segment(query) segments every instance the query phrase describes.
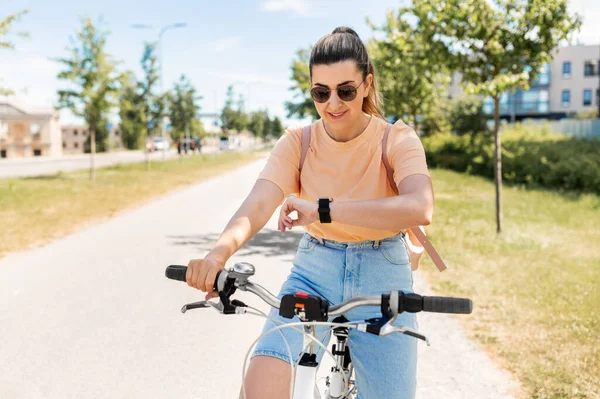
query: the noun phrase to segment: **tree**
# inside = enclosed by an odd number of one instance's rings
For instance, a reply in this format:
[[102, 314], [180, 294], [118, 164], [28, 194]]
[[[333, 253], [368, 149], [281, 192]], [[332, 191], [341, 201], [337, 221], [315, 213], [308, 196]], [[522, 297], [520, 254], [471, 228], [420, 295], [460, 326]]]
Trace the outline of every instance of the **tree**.
[[[14, 49], [14, 43], [7, 41], [3, 41], [3, 38], [8, 35], [12, 24], [18, 21], [21, 17], [29, 12], [27, 9], [20, 12], [13, 14], [9, 15], [5, 18], [0, 20], [0, 49]], [[15, 94], [12, 90], [0, 87], [0, 95], [5, 95], [7, 96]], [[22, 37], [29, 37], [28, 33], [21, 32], [17, 32], [16, 35]]]
[[299, 49], [296, 53], [297, 58], [293, 60], [291, 65], [292, 79], [295, 83], [289, 90], [295, 92], [294, 97], [298, 98], [298, 102], [286, 102], [285, 106], [288, 112], [287, 118], [291, 118], [295, 116], [301, 119], [306, 117], [310, 117], [314, 120], [318, 119], [319, 115], [313, 102], [310, 92], [311, 86], [309, 64], [309, 59], [312, 46], [307, 49]]
[[266, 111], [258, 111], [250, 114], [249, 119], [248, 129], [255, 137], [260, 138], [264, 138], [266, 135], [270, 126], [270, 120], [268, 115]]
[[244, 101], [241, 95], [238, 98], [237, 105], [237, 109], [233, 108], [235, 93], [233, 90], [233, 86], [230, 85], [227, 90], [226, 99], [224, 107], [221, 114], [222, 127], [225, 133], [227, 133], [231, 130], [242, 131], [248, 126], [249, 121], [248, 116], [244, 111]]
[[144, 73], [143, 79], [139, 83], [140, 95], [143, 101], [144, 111], [146, 117], [145, 122], [147, 136], [152, 136], [157, 128], [159, 130], [162, 119], [164, 105], [164, 101], [154, 93], [160, 78], [158, 67], [158, 62], [156, 54], [156, 43], [145, 43], [141, 61], [141, 66]]
[[446, 88], [450, 81], [450, 72], [447, 65], [443, 60], [439, 50], [444, 48], [432, 42], [420, 32], [414, 30], [405, 18], [406, 9], [401, 8], [398, 12], [388, 11], [386, 17], [386, 21], [381, 27], [377, 27], [367, 20], [373, 30], [385, 33], [385, 38], [381, 40], [372, 40], [369, 44], [370, 51], [376, 69], [379, 86], [384, 100], [383, 104], [385, 114], [400, 117], [408, 116], [418, 134], [419, 133], [418, 116], [424, 117], [430, 113], [442, 97], [438, 94]]
[[270, 130], [266, 137], [268, 137], [279, 138], [282, 134], [283, 136], [284, 130], [282, 124], [279, 118], [278, 117], [274, 117], [274, 118], [271, 122]]
[[485, 112], [483, 105], [483, 101], [480, 97], [472, 96], [462, 96], [462, 97], [455, 99], [450, 110], [449, 119], [453, 132], [459, 136], [468, 135], [472, 137], [478, 134], [486, 134], [488, 129], [487, 124], [488, 116]]
[[58, 90], [59, 99], [57, 107], [68, 109], [85, 120], [91, 133], [89, 137], [89, 147], [91, 155], [90, 180], [94, 180], [94, 173], [93, 156], [97, 147], [99, 151], [105, 151], [107, 146], [108, 129], [106, 129], [108, 112], [114, 104], [118, 91], [120, 77], [116, 69], [116, 63], [105, 50], [106, 40], [108, 33], [98, 29], [89, 17], [83, 17], [82, 22], [82, 27], [76, 38], [71, 37], [71, 57], [56, 59], [67, 68], [58, 74], [58, 79], [66, 81], [70, 89]]
[[197, 95], [196, 90], [185, 76], [181, 75], [178, 83], [175, 84], [172, 94], [169, 94], [170, 111], [169, 116], [172, 128], [171, 132], [171, 136], [175, 141], [182, 135], [200, 135], [202, 131], [201, 124], [193, 123], [201, 107], [196, 103], [203, 98]]
[[119, 100], [119, 114], [121, 121], [121, 137], [126, 148], [131, 149], [139, 149], [143, 144], [142, 138], [147, 129], [146, 124], [146, 109], [144, 99], [140, 92], [140, 87], [132, 72], [125, 74], [124, 82]]
[[542, 66], [551, 60], [553, 51], [561, 41], [568, 39], [571, 33], [580, 27], [581, 21], [578, 15], [570, 16], [567, 10], [567, 0], [413, 0], [411, 7], [404, 9], [405, 16], [417, 22], [415, 32], [429, 40], [432, 45], [445, 47], [448, 64], [457, 66], [462, 73], [466, 93], [492, 97], [494, 104], [494, 171], [496, 190], [496, 211], [497, 233], [502, 232], [502, 171], [499, 105], [501, 93], [519, 88], [527, 90], [531, 81], [539, 72]]

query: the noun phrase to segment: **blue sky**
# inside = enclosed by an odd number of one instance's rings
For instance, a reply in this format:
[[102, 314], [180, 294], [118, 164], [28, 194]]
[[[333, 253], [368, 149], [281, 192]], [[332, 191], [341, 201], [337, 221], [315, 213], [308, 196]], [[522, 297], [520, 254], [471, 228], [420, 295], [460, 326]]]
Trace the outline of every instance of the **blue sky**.
[[[17, 101], [34, 106], [50, 106], [56, 101], [56, 90], [63, 84], [55, 78], [61, 66], [50, 59], [66, 55], [69, 39], [80, 27], [80, 17], [87, 15], [97, 21], [101, 16], [110, 32], [106, 50], [122, 62], [122, 68], [132, 70], [141, 77], [139, 63], [144, 41], [154, 41], [158, 34], [150, 30], [133, 29], [130, 25], [138, 23], [160, 27], [179, 22], [187, 23], [188, 27], [167, 31], [163, 37], [163, 51], [165, 88], [171, 87], [181, 74], [187, 75], [203, 97], [200, 103], [203, 112], [212, 112], [223, 107], [227, 85], [234, 84], [235, 90], [247, 97], [247, 110], [267, 109], [272, 116], [276, 115], [284, 120], [284, 124], [296, 123], [285, 118], [284, 101], [292, 99], [290, 76], [290, 65], [297, 49], [311, 44], [340, 25], [350, 26], [356, 30], [364, 41], [374, 35], [364, 20], [366, 16], [379, 25], [383, 22], [386, 11], [404, 3], [397, 0], [244, 0], [229, 1], [185, 0], [157, 1], [107, 0], [103, 1], [71, 0], [44, 1], [40, 0], [1, 0], [0, 17], [26, 8], [31, 11], [15, 25], [13, 30], [30, 32], [31, 38], [23, 39], [13, 36], [12, 40], [17, 46], [17, 51], [0, 50], [0, 85], [17, 90]], [[589, 44], [600, 42], [600, 28], [593, 26], [594, 21], [600, 20], [600, 0], [570, 0], [570, 9], [584, 15], [584, 25], [578, 37], [581, 42]], [[61, 122], [66, 123], [76, 121], [69, 113], [61, 112]]]

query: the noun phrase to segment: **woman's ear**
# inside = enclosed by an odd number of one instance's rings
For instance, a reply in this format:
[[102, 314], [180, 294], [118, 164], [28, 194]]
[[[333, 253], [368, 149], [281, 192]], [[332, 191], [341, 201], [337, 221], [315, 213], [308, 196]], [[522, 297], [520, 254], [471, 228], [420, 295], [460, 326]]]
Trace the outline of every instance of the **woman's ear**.
[[369, 73], [365, 79], [365, 91], [364, 98], [368, 97], [369, 92], [370, 92], [373, 79], [373, 74]]

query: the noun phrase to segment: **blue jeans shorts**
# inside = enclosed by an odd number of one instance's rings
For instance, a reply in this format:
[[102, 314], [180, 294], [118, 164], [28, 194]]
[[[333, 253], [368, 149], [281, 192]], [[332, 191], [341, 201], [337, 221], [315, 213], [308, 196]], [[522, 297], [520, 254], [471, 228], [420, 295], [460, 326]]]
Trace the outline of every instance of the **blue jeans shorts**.
[[[325, 298], [332, 306], [359, 295], [380, 294], [395, 290], [413, 293], [412, 272], [403, 233], [380, 241], [342, 242], [317, 238], [305, 233], [300, 241], [291, 272], [281, 289], [279, 297], [300, 291]], [[360, 399], [373, 399], [414, 398], [416, 385], [417, 339], [400, 334], [393, 334], [382, 337], [350, 329], [348, 345], [350, 349]], [[271, 356], [290, 362], [290, 357], [281, 334], [275, 331], [262, 338], [256, 346], [253, 356]], [[303, 346], [303, 337], [300, 332], [290, 329], [282, 329], [283, 333], [291, 349], [292, 361], [296, 362]], [[349, 321], [364, 320], [382, 316], [379, 307], [362, 307], [350, 311], [344, 315]], [[394, 324], [417, 329], [416, 315], [411, 313], [400, 314]], [[269, 316], [286, 323], [291, 320], [279, 317], [277, 310], [272, 309]], [[276, 325], [270, 320], [265, 323], [263, 333]], [[318, 327], [317, 337], [325, 331], [327, 327]], [[328, 347], [330, 334], [321, 341]], [[324, 353], [321, 349], [318, 353], [319, 362]], [[297, 317], [292, 321], [299, 321]]]

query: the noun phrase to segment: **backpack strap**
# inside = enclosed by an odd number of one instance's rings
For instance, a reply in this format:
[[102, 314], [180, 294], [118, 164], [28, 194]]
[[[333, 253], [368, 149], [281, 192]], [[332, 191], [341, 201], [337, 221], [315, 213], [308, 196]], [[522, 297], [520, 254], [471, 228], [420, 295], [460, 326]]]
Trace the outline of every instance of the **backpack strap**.
[[308, 152], [311, 138], [311, 125], [308, 125], [303, 128], [301, 140], [301, 156], [299, 166], [299, 170], [301, 173], [306, 156]]
[[[425, 234], [423, 228], [420, 226], [409, 229], [419, 241], [434, 263], [440, 272], [444, 271], [447, 267]], [[389, 122], [383, 137], [382, 146], [382, 160], [387, 172], [388, 180], [394, 192], [398, 195], [399, 193], [393, 177], [393, 169], [390, 164], [387, 157], [387, 142], [390, 130], [392, 125]]]
[[388, 123], [383, 137], [382, 146], [382, 160], [384, 165], [386, 169], [388, 180], [395, 194], [397, 195], [399, 194], [398, 189], [394, 181], [393, 174], [393, 169], [389, 163], [387, 155], [387, 142], [390, 130], [391, 130], [392, 124]]

